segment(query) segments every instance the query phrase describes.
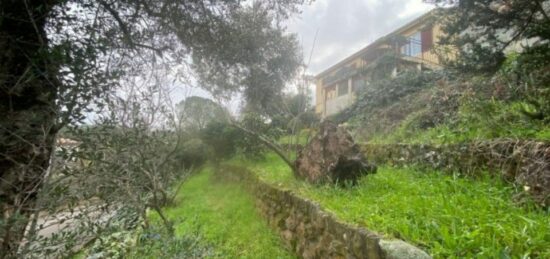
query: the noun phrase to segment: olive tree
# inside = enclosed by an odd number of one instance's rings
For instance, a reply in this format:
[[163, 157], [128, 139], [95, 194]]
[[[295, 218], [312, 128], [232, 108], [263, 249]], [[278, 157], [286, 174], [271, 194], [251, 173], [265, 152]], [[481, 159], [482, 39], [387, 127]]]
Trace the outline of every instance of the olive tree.
[[[251, 14], [241, 11], [249, 4], [236, 0], [179, 1], [175, 0], [40, 0], [5, 0], [0, 2], [0, 94], [0, 112], [3, 117], [0, 124], [0, 207], [2, 214], [0, 225], [0, 257], [15, 256], [30, 214], [35, 213], [37, 195], [46, 178], [57, 133], [66, 125], [83, 121], [90, 107], [100, 107], [104, 105], [100, 100], [117, 85], [117, 79], [122, 75], [143, 73], [140, 68], [133, 65], [135, 60], [178, 60], [182, 63], [192, 64], [194, 71], [200, 75], [211, 75], [212, 80], [224, 79], [210, 71], [239, 75], [239, 77], [226, 77], [228, 84], [218, 83], [215, 91], [243, 89], [250, 101], [259, 102], [275, 94], [286, 79], [291, 76], [295, 57], [280, 54], [294, 51], [295, 41], [288, 41], [290, 36], [284, 35], [279, 22], [293, 12], [303, 0], [266, 1], [255, 5], [261, 14]], [[261, 76], [269, 80], [257, 80]], [[268, 20], [264, 17], [277, 18]]]

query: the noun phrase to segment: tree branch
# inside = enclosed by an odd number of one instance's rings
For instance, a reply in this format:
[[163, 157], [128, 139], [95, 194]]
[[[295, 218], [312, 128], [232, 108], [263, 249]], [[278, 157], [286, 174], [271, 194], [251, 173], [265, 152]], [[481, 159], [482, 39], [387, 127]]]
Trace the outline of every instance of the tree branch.
[[236, 128], [241, 130], [246, 133], [256, 138], [266, 145], [266, 146], [272, 150], [290, 167], [294, 174], [296, 172], [296, 168], [295, 165], [276, 144], [270, 141], [266, 138], [260, 134], [258, 133], [245, 128], [232, 121], [230, 124], [231, 125]]

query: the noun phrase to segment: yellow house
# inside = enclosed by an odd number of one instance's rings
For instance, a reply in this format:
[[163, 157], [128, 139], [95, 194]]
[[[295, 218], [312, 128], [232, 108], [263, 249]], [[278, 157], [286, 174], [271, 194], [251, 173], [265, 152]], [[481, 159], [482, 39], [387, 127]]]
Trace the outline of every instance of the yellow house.
[[436, 10], [433, 10], [374, 42], [315, 76], [316, 92], [316, 112], [323, 118], [341, 111], [353, 103], [357, 91], [367, 86], [374, 76], [365, 71], [380, 63], [381, 56], [392, 57], [391, 74], [395, 75], [401, 71], [409, 69], [428, 70], [441, 69], [441, 62], [435, 52], [438, 39], [442, 34], [441, 26], [436, 21]]

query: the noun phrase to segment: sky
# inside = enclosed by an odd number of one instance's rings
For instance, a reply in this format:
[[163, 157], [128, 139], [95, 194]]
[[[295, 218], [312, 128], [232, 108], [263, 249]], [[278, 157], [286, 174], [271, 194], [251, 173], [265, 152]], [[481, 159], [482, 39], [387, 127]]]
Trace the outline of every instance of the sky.
[[[422, 0], [315, 0], [312, 4], [304, 6], [301, 14], [295, 16], [288, 21], [288, 31], [298, 35], [304, 54], [304, 59], [307, 65], [311, 53], [311, 61], [308, 67], [308, 73], [315, 75], [319, 73], [366, 46], [370, 43], [396, 29], [432, 9], [432, 5], [422, 3]], [[314, 41], [317, 30], [317, 37]], [[312, 49], [315, 40], [315, 45]]]

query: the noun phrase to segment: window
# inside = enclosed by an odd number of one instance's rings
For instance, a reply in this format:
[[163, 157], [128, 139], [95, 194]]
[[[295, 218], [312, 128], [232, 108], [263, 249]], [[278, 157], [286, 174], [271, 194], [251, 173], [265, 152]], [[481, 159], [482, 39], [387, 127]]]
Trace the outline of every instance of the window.
[[422, 45], [421, 32], [417, 32], [409, 37], [408, 39], [407, 37], [407, 43], [401, 47], [401, 54], [408, 56], [419, 56], [422, 52]]
[[346, 80], [339, 82], [337, 87], [338, 95], [339, 96], [340, 96], [348, 94], [348, 85], [347, 80]]

